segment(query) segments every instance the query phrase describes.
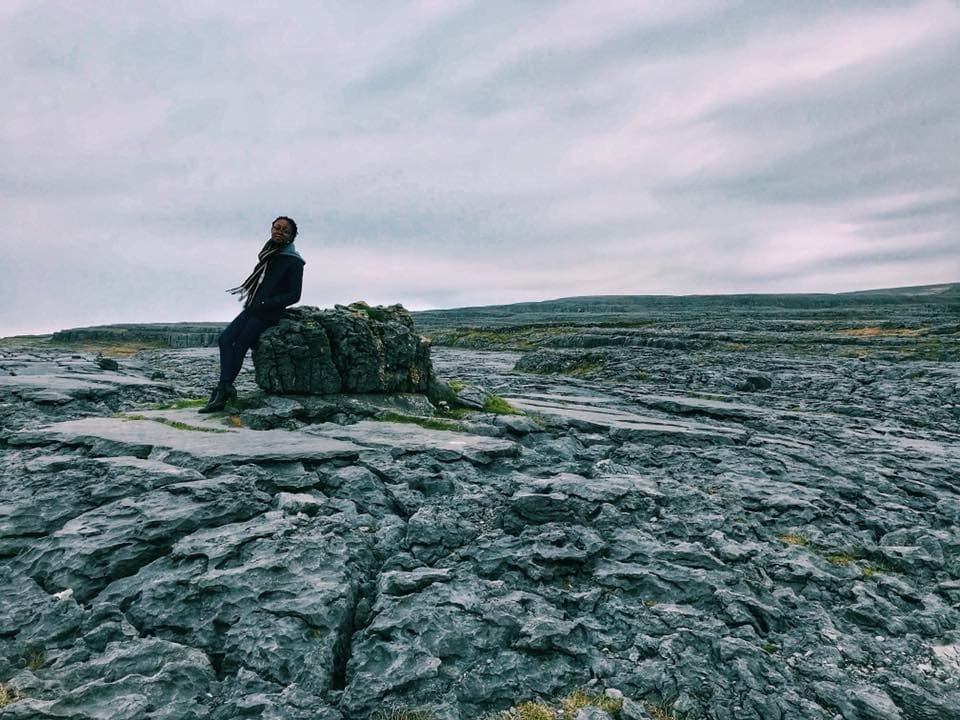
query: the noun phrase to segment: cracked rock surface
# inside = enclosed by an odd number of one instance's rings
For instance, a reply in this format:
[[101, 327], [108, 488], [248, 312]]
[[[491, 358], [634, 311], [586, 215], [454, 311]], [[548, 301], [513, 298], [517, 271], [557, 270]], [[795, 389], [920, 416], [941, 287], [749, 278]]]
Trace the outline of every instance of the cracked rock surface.
[[[356, 399], [281, 398], [233, 417], [151, 406], [202, 393], [217, 364], [213, 349], [152, 350], [103, 370], [92, 355], [47, 349], [0, 349], [0, 680], [13, 701], [0, 708], [0, 718], [321, 718], [366, 718], [392, 708], [420, 709], [438, 719], [481, 718], [531, 698], [557, 698], [580, 686], [616, 688], [627, 697], [621, 717], [645, 717], [645, 702], [688, 720], [960, 718], [960, 366], [954, 362], [889, 362], [837, 357], [818, 359], [644, 348], [591, 350], [590, 358], [433, 348], [435, 374], [501, 395], [526, 415], [471, 414], [445, 429], [375, 419], [383, 408], [426, 409], [411, 397]], [[254, 391], [249, 367], [238, 384], [241, 394]], [[598, 709], [583, 709], [577, 717], [610, 717]]]
[[361, 301], [348, 306], [338, 305], [331, 310], [302, 305], [286, 310], [278, 324], [264, 332], [252, 354], [258, 385], [269, 393], [292, 394], [427, 392], [431, 378], [430, 345], [416, 331], [412, 317], [401, 305], [371, 307]]

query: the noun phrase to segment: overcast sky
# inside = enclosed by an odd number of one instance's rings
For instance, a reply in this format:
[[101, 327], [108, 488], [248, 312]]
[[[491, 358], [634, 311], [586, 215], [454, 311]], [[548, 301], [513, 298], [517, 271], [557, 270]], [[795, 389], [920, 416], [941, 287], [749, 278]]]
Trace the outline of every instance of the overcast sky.
[[297, 246], [307, 261], [302, 303], [325, 307], [360, 299], [421, 309], [548, 299], [573, 295], [836, 291], [960, 281], [960, 4], [957, 0], [804, 2], [689, 0], [291, 2], [260, 10], [251, 3], [3, 0], [0, 4], [0, 211], [4, 260], [0, 286], [0, 336], [112, 322], [229, 321], [241, 307], [225, 291], [249, 274], [275, 215], [291, 215], [301, 226]]

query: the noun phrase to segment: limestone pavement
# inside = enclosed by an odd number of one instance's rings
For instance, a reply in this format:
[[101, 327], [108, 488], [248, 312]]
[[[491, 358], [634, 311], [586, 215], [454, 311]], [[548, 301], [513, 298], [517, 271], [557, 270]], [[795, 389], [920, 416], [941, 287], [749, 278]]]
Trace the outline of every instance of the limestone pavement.
[[[245, 408], [211, 416], [161, 405], [203, 394], [217, 362], [213, 350], [155, 350], [119, 360], [118, 370], [102, 370], [91, 354], [39, 349], [0, 349], [0, 678], [13, 701], [0, 708], [0, 718], [365, 718], [404, 709], [440, 719], [489, 717], [526, 699], [558, 699], [576, 688], [615, 688], [627, 697], [620, 717], [637, 719], [658, 708], [680, 719], [960, 718], [960, 439], [956, 364], [706, 354], [672, 353], [659, 348], [620, 350], [588, 373], [555, 372], [541, 356], [532, 372], [513, 369], [521, 354], [433, 348], [436, 375], [497, 393], [526, 415], [498, 415], [477, 411], [425, 427], [405, 421], [428, 410], [415, 397], [262, 397]], [[242, 394], [255, 399], [249, 368], [238, 383]]]

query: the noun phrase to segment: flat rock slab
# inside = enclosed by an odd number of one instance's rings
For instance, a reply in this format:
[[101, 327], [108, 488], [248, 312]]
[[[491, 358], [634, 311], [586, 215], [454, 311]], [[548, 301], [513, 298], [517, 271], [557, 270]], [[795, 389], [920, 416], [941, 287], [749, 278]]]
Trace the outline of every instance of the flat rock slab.
[[228, 463], [321, 460], [357, 457], [362, 448], [350, 442], [305, 433], [279, 430], [257, 431], [241, 428], [230, 428], [222, 426], [223, 418], [200, 418], [196, 411], [189, 410], [145, 411], [131, 417], [91, 418], [57, 423], [37, 430], [20, 432], [10, 438], [9, 443], [17, 445], [35, 445], [58, 444], [91, 446], [96, 454], [107, 456], [131, 455], [158, 460], [177, 466], [205, 469]]
[[765, 417], [770, 412], [763, 408], [753, 405], [721, 399], [702, 398], [678, 395], [664, 395], [634, 394], [631, 399], [640, 405], [672, 414], [696, 414], [705, 415], [722, 419], [755, 419]]
[[313, 435], [350, 441], [359, 445], [380, 447], [385, 446], [408, 452], [425, 452], [441, 460], [465, 459], [485, 465], [498, 457], [518, 455], [520, 450], [516, 443], [502, 439], [452, 431], [426, 429], [413, 424], [376, 421], [362, 421], [355, 424], [344, 426], [329, 425], [315, 426], [303, 432]]
[[27, 399], [32, 399], [35, 394], [42, 400], [45, 395], [54, 393], [70, 398], [89, 398], [98, 397], [124, 387], [132, 387], [169, 388], [169, 385], [156, 382], [142, 377], [130, 376], [108, 371], [102, 371], [94, 375], [83, 373], [64, 373], [61, 368], [60, 374], [0, 375], [0, 392], [11, 392]]
[[728, 444], [744, 440], [747, 436], [746, 432], [740, 429], [675, 420], [671, 420], [639, 415], [614, 408], [598, 405], [605, 399], [600, 398], [563, 395], [532, 394], [523, 396], [513, 396], [505, 398], [514, 408], [548, 417], [559, 417], [590, 429], [607, 429], [615, 436], [632, 439], [660, 437], [682, 442], [704, 442], [712, 444]]

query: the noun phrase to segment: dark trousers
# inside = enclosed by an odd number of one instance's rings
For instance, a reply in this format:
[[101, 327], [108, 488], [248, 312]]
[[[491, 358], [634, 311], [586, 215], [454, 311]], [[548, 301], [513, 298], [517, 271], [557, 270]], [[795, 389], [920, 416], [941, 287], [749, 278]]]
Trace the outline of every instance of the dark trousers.
[[256, 317], [248, 309], [244, 309], [228, 326], [220, 335], [218, 341], [220, 353], [220, 383], [232, 383], [239, 373], [247, 352], [256, 342], [262, 332], [277, 323]]

